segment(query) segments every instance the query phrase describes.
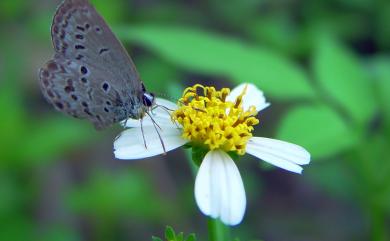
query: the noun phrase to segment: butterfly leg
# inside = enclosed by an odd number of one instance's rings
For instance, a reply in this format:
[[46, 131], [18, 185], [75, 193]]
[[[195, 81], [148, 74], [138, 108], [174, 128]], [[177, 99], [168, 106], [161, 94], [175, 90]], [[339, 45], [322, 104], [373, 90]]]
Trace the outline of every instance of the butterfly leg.
[[161, 130], [162, 130], [161, 128], [154, 120], [148, 112], [145, 113], [151, 118], [151, 119], [153, 123], [154, 128], [158, 135], [160, 140], [160, 142], [162, 146], [164, 152], [164, 156], [166, 153], [166, 149], [164, 143], [160, 134], [157, 128], [157, 127]]
[[146, 140], [144, 134], [143, 126], [143, 122], [141, 118], [140, 121], [140, 123], [142, 135], [144, 143], [145, 149], [147, 149]]

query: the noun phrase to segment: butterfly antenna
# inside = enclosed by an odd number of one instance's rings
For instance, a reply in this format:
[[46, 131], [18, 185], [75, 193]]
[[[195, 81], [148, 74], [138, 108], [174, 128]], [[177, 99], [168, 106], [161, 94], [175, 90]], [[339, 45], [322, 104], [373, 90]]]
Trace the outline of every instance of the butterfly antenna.
[[151, 110], [153, 110], [159, 107], [168, 113], [168, 115], [171, 115], [171, 112], [175, 111], [173, 110], [161, 105], [155, 105], [155, 107]]
[[164, 151], [164, 154], [166, 154], [166, 149], [163, 141], [159, 131], [158, 131], [157, 127], [161, 130], [162, 130], [160, 126], [159, 126], [148, 112], [145, 113], [151, 118], [154, 128], [156, 131], [159, 137], [159, 139]]
[[143, 121], [141, 120], [143, 120], [141, 117], [140, 122], [141, 130], [144, 143], [145, 149], [147, 149], [146, 141], [143, 128]]
[[174, 111], [174, 110], [162, 105], [157, 105], [157, 103], [153, 109], [160, 107], [161, 108], [165, 110], [169, 113], [169, 111]]

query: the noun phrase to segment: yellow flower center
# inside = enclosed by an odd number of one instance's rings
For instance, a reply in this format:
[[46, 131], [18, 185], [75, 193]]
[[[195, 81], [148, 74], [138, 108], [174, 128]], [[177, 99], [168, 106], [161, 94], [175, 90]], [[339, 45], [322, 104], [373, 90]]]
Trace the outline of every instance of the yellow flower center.
[[221, 149], [228, 152], [233, 151], [240, 155], [245, 154], [246, 144], [248, 140], [252, 137], [253, 126], [259, 123], [259, 120], [255, 117], [257, 114], [256, 108], [252, 105], [248, 110], [244, 110], [242, 106], [242, 99], [246, 91], [246, 87], [234, 102], [226, 101], [226, 98], [230, 92], [230, 89], [224, 88], [218, 91], [213, 87], [206, 87], [198, 84], [186, 89], [183, 94], [178, 103], [179, 108], [172, 113], [172, 118], [180, 124], [183, 128], [183, 132], [182, 137], [198, 144], [206, 145], [210, 150]]

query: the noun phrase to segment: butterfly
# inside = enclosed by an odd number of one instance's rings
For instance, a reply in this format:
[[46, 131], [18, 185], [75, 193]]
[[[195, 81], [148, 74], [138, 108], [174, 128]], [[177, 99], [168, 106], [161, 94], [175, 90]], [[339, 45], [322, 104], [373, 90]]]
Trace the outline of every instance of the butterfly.
[[132, 60], [121, 43], [115, 36], [109, 27], [93, 6], [86, 0], [64, 0], [58, 8], [54, 16], [51, 28], [51, 36], [55, 52], [54, 56], [39, 71], [39, 81], [41, 90], [45, 98], [58, 110], [74, 117], [91, 121], [97, 129], [102, 129], [128, 118], [141, 119], [155, 106], [155, 97], [153, 93], [147, 92]]

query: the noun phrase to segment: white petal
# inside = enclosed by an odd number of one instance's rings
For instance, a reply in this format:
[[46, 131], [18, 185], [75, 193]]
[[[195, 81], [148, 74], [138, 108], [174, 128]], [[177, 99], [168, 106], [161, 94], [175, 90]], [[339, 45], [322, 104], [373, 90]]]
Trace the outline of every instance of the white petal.
[[264, 109], [270, 105], [270, 103], [267, 103], [262, 91], [255, 86], [255, 85], [248, 83], [243, 83], [233, 89], [226, 99], [230, 101], [234, 102], [239, 95], [241, 94], [245, 87], [246, 85], [247, 87], [246, 93], [243, 97], [243, 109], [246, 110], [251, 106], [255, 106], [257, 111], [260, 111]]
[[[171, 111], [169, 111], [161, 107], [157, 107], [151, 112], [149, 112], [155, 122], [160, 126], [168, 126], [174, 128], [176, 127], [176, 125], [171, 119], [171, 114], [170, 116]], [[174, 103], [170, 101], [160, 98], [156, 98], [156, 104], [162, 106], [163, 106], [171, 110], [176, 110], [178, 106]], [[134, 119], [129, 118], [127, 121], [123, 121], [123, 125], [127, 127], [140, 127], [140, 120]], [[143, 124], [142, 122], [143, 126], [153, 126], [153, 123], [149, 115], [145, 115], [143, 119], [142, 118]]]
[[[139, 159], [153, 156], [158, 155], [164, 153], [164, 151], [156, 130], [151, 126], [144, 126], [144, 134], [147, 148], [145, 148], [144, 142], [140, 128], [134, 128], [123, 131], [117, 138], [114, 143], [114, 153], [116, 158], [121, 159]], [[182, 138], [180, 130], [175, 128], [162, 127], [162, 130], [159, 129], [165, 148], [167, 152], [174, 149], [184, 145], [187, 141]]]
[[225, 152], [218, 150], [213, 151], [209, 151], [205, 157], [199, 169], [195, 182], [195, 199], [201, 211], [206, 215], [216, 218], [220, 218], [222, 222], [228, 225], [234, 225], [239, 224], [242, 220], [245, 212], [246, 204], [246, 200], [244, 186], [238, 169], [233, 160]]
[[300, 146], [290, 143], [278, 140], [260, 137], [253, 137], [247, 142], [246, 152], [259, 158], [271, 164], [284, 169], [290, 171], [297, 173], [302, 173], [302, 167], [298, 165], [304, 165], [310, 163], [310, 153], [306, 150]]

